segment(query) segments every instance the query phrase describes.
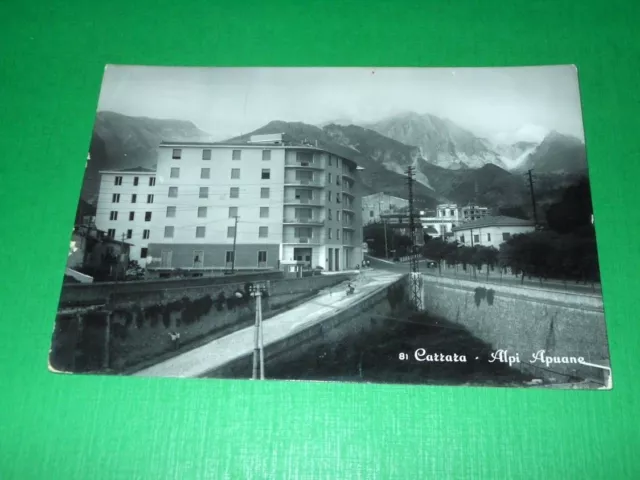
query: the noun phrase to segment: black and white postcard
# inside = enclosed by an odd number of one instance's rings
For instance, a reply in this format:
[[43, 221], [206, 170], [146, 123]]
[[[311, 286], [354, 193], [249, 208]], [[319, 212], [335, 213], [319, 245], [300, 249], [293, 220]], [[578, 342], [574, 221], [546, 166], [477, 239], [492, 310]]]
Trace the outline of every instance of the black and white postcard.
[[50, 371], [66, 373], [194, 378], [217, 378], [610, 390], [612, 382], [600, 276], [577, 71], [575, 66], [484, 68], [219, 68], [120, 66], [106, 67], [87, 155], [73, 160], [85, 173], [69, 246], [49, 360]]

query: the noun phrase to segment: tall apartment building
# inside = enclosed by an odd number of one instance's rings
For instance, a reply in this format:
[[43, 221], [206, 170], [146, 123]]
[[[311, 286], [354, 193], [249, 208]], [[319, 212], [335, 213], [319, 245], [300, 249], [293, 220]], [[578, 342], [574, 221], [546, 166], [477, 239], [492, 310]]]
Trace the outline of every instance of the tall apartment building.
[[95, 216], [95, 225], [97, 229], [105, 231], [109, 237], [131, 244], [129, 259], [138, 261], [143, 267], [146, 262], [152, 222], [158, 215], [156, 200], [156, 171], [149, 169], [138, 167], [124, 170], [109, 170], [100, 172], [101, 178]]
[[362, 224], [357, 167], [354, 162], [313, 146], [287, 144], [281, 135], [253, 136], [250, 142], [239, 144], [207, 143], [162, 143], [159, 149], [148, 255], [147, 268], [161, 271], [166, 269], [225, 270], [232, 268], [240, 270], [277, 268], [282, 261], [299, 261], [311, 267], [319, 266], [330, 271], [349, 269], [360, 263], [362, 256]]

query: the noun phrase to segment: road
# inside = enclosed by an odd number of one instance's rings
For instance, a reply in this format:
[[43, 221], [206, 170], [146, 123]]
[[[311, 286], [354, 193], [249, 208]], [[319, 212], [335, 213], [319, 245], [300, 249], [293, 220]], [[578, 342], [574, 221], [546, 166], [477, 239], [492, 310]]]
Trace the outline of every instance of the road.
[[[355, 294], [346, 296], [347, 282], [322, 290], [317, 296], [298, 306], [264, 321], [263, 326], [264, 343], [265, 347], [284, 338], [291, 336], [297, 331], [308, 328], [359, 302], [365, 296], [392, 283], [401, 277], [400, 273], [388, 272], [383, 274], [378, 270], [371, 269], [360, 273], [354, 282]], [[202, 376], [215, 368], [226, 364], [234, 360], [251, 354], [254, 347], [254, 327], [248, 327], [157, 364], [149, 368], [136, 372], [133, 376], [186, 377], [195, 377]], [[246, 373], [250, 378], [251, 372]]]
[[[591, 285], [577, 284], [574, 282], [567, 282], [566, 285], [561, 281], [553, 280], [543, 280], [542, 283], [537, 279], [525, 279], [523, 284], [520, 279], [511, 275], [506, 275], [501, 278], [499, 273], [493, 272], [487, 280], [485, 271], [477, 274], [477, 282], [484, 284], [489, 283], [501, 285], [509, 285], [520, 286], [531, 288], [553, 290], [559, 290], [565, 292], [573, 292], [588, 295], [602, 296], [600, 284]], [[471, 270], [464, 272], [460, 266], [458, 272], [452, 269], [443, 269], [440, 275], [437, 268], [428, 268], [426, 259], [419, 262], [419, 268], [423, 275], [440, 276], [462, 279], [470, 281], [474, 281], [474, 277], [470, 274]], [[373, 257], [366, 257], [370, 260], [372, 268], [382, 270], [399, 273], [407, 273], [410, 269], [409, 263], [401, 263], [388, 261]]]

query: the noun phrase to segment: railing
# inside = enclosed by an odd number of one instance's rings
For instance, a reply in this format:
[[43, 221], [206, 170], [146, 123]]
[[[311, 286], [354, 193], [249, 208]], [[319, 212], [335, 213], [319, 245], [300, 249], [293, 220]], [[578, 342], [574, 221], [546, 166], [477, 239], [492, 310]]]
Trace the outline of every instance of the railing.
[[318, 237], [300, 237], [290, 236], [292, 237], [287, 236], [286, 238], [285, 236], [283, 243], [287, 243], [292, 244], [290, 243], [299, 244], [320, 244], [322, 240]]
[[342, 175], [352, 180], [355, 180], [355, 171], [352, 173], [345, 169], [342, 171]]
[[287, 158], [285, 162], [285, 167], [298, 168], [324, 169], [323, 165], [317, 161], [299, 161], [296, 159], [291, 159]]
[[324, 183], [320, 180], [316, 179], [285, 179], [285, 185], [305, 186], [316, 187], [323, 187]]
[[285, 204], [305, 205], [314, 206], [324, 206], [324, 202], [323, 204], [320, 200], [315, 199], [301, 198], [297, 199], [285, 198], [284, 203]]
[[285, 218], [282, 223], [299, 224], [316, 225], [320, 226], [324, 225], [324, 220], [320, 219], [308, 218]]

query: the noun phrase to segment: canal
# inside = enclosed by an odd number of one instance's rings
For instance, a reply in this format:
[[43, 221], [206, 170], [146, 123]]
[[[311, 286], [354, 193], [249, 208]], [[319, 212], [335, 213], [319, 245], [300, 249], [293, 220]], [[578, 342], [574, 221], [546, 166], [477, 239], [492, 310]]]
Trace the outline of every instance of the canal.
[[[357, 337], [344, 338], [340, 343], [323, 345], [309, 350], [291, 361], [270, 362], [266, 365], [267, 377], [274, 379], [410, 384], [494, 386], [523, 386], [533, 378], [502, 363], [488, 361], [492, 347], [471, 335], [468, 331], [448, 321], [432, 318], [425, 314], [397, 313], [392, 317], [381, 317], [375, 320], [377, 324], [371, 332]], [[452, 359], [464, 355], [466, 362], [451, 362], [417, 361], [414, 355], [418, 349], [422, 359], [433, 354], [444, 357], [450, 355]]]

